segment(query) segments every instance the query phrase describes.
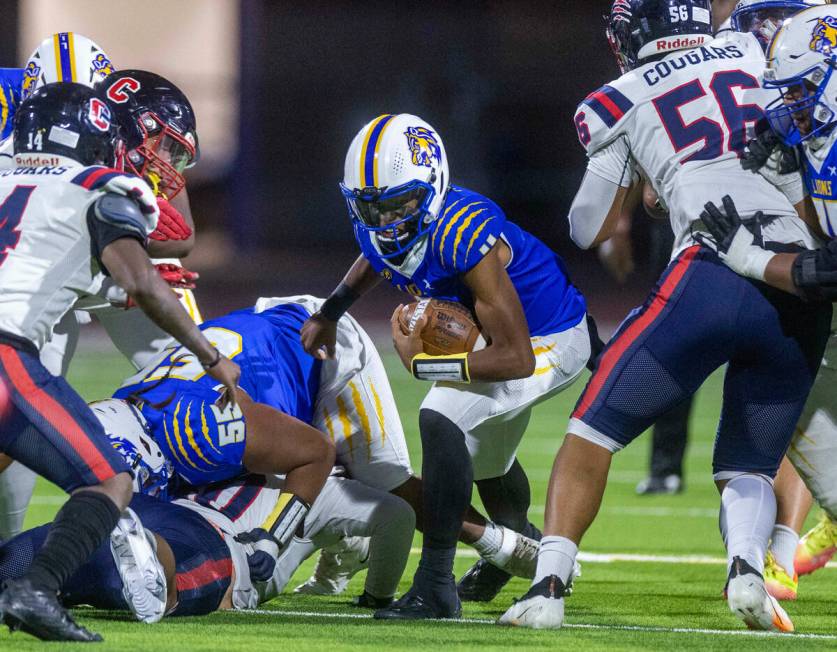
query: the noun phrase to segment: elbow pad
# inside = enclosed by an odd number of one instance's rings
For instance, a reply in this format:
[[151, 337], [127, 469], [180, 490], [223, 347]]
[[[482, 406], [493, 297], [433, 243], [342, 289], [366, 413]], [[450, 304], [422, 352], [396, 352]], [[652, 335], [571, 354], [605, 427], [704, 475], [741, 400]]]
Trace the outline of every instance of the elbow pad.
[[798, 255], [794, 262], [792, 269], [792, 275], [794, 284], [799, 290], [803, 298], [809, 301], [837, 301], [837, 241], [831, 241], [827, 246], [814, 250], [807, 250]]

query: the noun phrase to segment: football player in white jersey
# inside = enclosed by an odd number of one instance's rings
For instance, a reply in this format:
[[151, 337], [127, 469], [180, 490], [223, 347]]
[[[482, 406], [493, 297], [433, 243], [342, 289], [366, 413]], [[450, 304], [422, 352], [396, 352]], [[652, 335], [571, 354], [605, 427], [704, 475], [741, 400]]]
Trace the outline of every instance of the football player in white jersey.
[[240, 370], [204, 337], [151, 265], [143, 248], [157, 221], [158, 209], [152, 191], [141, 179], [112, 169], [118, 145], [118, 129], [106, 100], [90, 88], [75, 83], [57, 83], [41, 87], [19, 106], [14, 133], [16, 168], [0, 173], [3, 248], [0, 254], [0, 391], [0, 450], [73, 494], [55, 518], [48, 539], [24, 577], [6, 582], [0, 598], [0, 619], [8, 625], [49, 640], [99, 640], [98, 636], [77, 625], [57, 601], [57, 591], [113, 530], [131, 497], [131, 472], [114, 450], [89, 408], [63, 378], [50, 375], [39, 360], [39, 352], [54, 325], [81, 295], [96, 292], [106, 275], [112, 276], [147, 314], [188, 348], [234, 399]]
[[[781, 27], [770, 44], [764, 86], [781, 89], [783, 96], [766, 111], [774, 131], [767, 131], [749, 145], [744, 164], [772, 181], [797, 172], [799, 152], [805, 188], [815, 210], [819, 236], [829, 244], [819, 249], [798, 255], [778, 254], [769, 258], [762, 281], [812, 300], [835, 300], [833, 270], [837, 269], [837, 219], [833, 216], [837, 192], [832, 186], [837, 170], [837, 136], [835, 113], [833, 68], [837, 63], [837, 7], [827, 6], [803, 10]], [[825, 565], [837, 549], [837, 407], [834, 394], [837, 341], [832, 329], [823, 362], [787, 455], [799, 474], [789, 468], [780, 473], [776, 488], [779, 501], [779, 515], [770, 548], [777, 560], [768, 585], [774, 595], [794, 600], [797, 592], [797, 575], [807, 574]], [[733, 216], [722, 214], [714, 207], [708, 207], [705, 218], [722, 250], [721, 259], [736, 271], [748, 272], [748, 258], [768, 256]], [[800, 475], [825, 513], [816, 527], [805, 536], [797, 549], [798, 536], [811, 504], [811, 494], [804, 489]]]
[[645, 304], [631, 313], [608, 344], [572, 416], [551, 476], [537, 572], [532, 588], [501, 617], [500, 623], [539, 628], [560, 628], [564, 618], [564, 592], [580, 542], [599, 509], [612, 456], [635, 438], [662, 413], [694, 393], [711, 373], [726, 364], [722, 413], [713, 459], [714, 479], [721, 495], [720, 526], [728, 557], [727, 596], [730, 610], [752, 628], [792, 631], [794, 625], [765, 588], [761, 571], [776, 512], [772, 483], [815, 377], [829, 329], [831, 306], [806, 304], [797, 297], [747, 280], [724, 266], [713, 249], [694, 244], [693, 233], [706, 232], [698, 219], [707, 200], [730, 194], [748, 219], [758, 216], [761, 238], [772, 249], [798, 250], [813, 245], [813, 237], [794, 207], [804, 200], [799, 176], [778, 187], [742, 169], [739, 162], [751, 131], [776, 93], [760, 87], [765, 55], [754, 35], [734, 33], [713, 41], [709, 0], [614, 0], [607, 33], [626, 74], [585, 98], [574, 120], [589, 158], [587, 173], [570, 210], [571, 234], [576, 243], [586, 248], [607, 238], [630, 186], [641, 176], [647, 178], [668, 210], [675, 235], [674, 259]]

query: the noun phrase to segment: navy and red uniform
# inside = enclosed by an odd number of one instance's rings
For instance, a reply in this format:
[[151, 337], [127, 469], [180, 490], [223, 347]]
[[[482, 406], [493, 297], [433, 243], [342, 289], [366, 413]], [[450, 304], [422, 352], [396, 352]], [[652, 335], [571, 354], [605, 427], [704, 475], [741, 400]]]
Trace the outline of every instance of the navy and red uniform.
[[[216, 611], [231, 583], [233, 566], [229, 549], [220, 534], [205, 519], [190, 509], [150, 497], [136, 494], [129, 505], [139, 517], [145, 528], [165, 539], [171, 548], [175, 559], [178, 602], [171, 616], [191, 616], [207, 614]], [[108, 542], [104, 542], [62, 588], [61, 597], [63, 603], [69, 606], [88, 604], [101, 609], [127, 610], [128, 606], [122, 594], [123, 586]], [[50, 523], [22, 533], [0, 547], [0, 580], [19, 577], [25, 573], [49, 533]]]
[[630, 314], [607, 345], [573, 413], [568, 431], [616, 451], [631, 442], [665, 413], [692, 395], [713, 371], [728, 363], [723, 392], [723, 407], [714, 450], [713, 471], [722, 480], [725, 472], [755, 472], [774, 477], [817, 373], [830, 327], [830, 304], [806, 303], [797, 297], [735, 274], [709, 249], [695, 245], [684, 250], [671, 263], [642, 307]]

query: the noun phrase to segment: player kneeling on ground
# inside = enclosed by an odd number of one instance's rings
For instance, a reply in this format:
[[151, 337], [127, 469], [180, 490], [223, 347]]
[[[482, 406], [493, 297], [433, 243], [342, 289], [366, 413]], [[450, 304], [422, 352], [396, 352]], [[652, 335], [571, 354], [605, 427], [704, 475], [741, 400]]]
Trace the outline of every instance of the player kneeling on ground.
[[[436, 381], [422, 404], [419, 419], [423, 453], [421, 510], [424, 535], [422, 558], [411, 589], [394, 607], [378, 612], [375, 617], [412, 619], [458, 617], [461, 605], [452, 574], [456, 545], [475, 480], [491, 520], [535, 539], [540, 535], [526, 514], [531, 500], [528, 480], [515, 455], [530, 418], [532, 407], [571, 384], [581, 373], [591, 353], [584, 298], [570, 282], [561, 259], [541, 242], [508, 220], [498, 205], [480, 194], [451, 184], [446, 153], [439, 134], [421, 118], [408, 114], [380, 116], [359, 130], [347, 153], [342, 189], [362, 253], [331, 297], [304, 326], [301, 336], [307, 352], [319, 357], [333, 355], [340, 317], [356, 299], [384, 279], [410, 294], [459, 302], [473, 312], [489, 344], [479, 351], [449, 355], [426, 355], [421, 339], [423, 320], [406, 334], [399, 325], [399, 311], [392, 316], [394, 344], [405, 366], [419, 379]], [[480, 561], [458, 586], [464, 596], [495, 595], [509, 578]], [[499, 539], [499, 529], [488, 528], [485, 539]]]
[[[304, 527], [280, 550], [268, 532], [286, 498], [284, 478], [250, 475], [177, 497], [168, 493], [173, 468], [149, 433], [143, 415], [133, 406], [116, 398], [90, 404], [113, 444], [135, 474], [134, 493], [130, 506], [145, 526], [140, 535], [149, 542], [150, 562], [159, 565], [166, 582], [163, 592], [147, 585], [149, 578], [127, 563], [121, 546], [102, 544], [65, 584], [60, 599], [68, 606], [86, 604], [109, 610], [130, 610], [140, 621], [153, 622], [164, 616], [196, 616], [222, 609], [251, 609], [279, 594], [301, 562], [319, 547], [333, 544], [342, 535], [369, 537], [369, 558], [365, 594], [393, 596], [408, 558], [414, 530], [414, 512], [403, 500], [346, 478], [329, 477], [307, 516]], [[27, 531], [0, 546], [0, 580], [13, 579], [27, 570], [33, 552], [43, 547], [49, 524]]]
[[[106, 100], [85, 86], [67, 83], [46, 85], [19, 106], [14, 135], [16, 168], [0, 173], [0, 195], [6, 216], [2, 225], [14, 236], [4, 251], [0, 275], [0, 415], [0, 450], [73, 494], [59, 512], [42, 547], [25, 576], [5, 582], [0, 599], [0, 619], [10, 626], [49, 640], [99, 640], [98, 636], [77, 625], [56, 600], [57, 591], [113, 530], [131, 497], [131, 472], [110, 445], [98, 421], [63, 378], [50, 376], [37, 357], [56, 322], [82, 294], [95, 293], [109, 273], [146, 313], [187, 347], [205, 372], [233, 393], [240, 370], [205, 339], [149, 262], [143, 247], [156, 222], [158, 208], [152, 193], [142, 180], [112, 169], [119, 138]], [[101, 181], [93, 191], [84, 181], [92, 176]]]

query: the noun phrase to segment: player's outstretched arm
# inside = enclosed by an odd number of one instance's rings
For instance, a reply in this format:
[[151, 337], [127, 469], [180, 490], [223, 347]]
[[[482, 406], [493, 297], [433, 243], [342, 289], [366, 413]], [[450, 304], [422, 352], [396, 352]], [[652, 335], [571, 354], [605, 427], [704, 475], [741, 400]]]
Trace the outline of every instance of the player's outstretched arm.
[[359, 256], [353, 264], [341, 282], [324, 303], [320, 310], [307, 320], [301, 330], [301, 342], [305, 351], [314, 357], [322, 360], [334, 358], [335, 353], [337, 322], [356, 300], [379, 283], [380, 279], [370, 264], [363, 256]]
[[161, 278], [137, 239], [127, 236], [113, 240], [101, 250], [100, 259], [118, 285], [123, 288], [138, 306], [161, 328], [170, 334], [195, 355], [209, 375], [225, 385], [228, 397], [234, 401], [240, 370], [238, 365], [225, 357], [208, 341], [182, 306], [170, 288]]

